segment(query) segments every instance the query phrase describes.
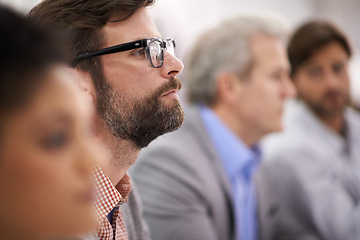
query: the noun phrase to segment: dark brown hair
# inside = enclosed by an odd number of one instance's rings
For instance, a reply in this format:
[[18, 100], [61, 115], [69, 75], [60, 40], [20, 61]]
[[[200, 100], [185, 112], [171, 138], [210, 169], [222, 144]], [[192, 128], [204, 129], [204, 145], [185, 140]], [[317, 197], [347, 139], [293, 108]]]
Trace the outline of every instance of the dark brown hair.
[[295, 31], [290, 40], [288, 47], [288, 55], [291, 66], [291, 76], [295, 75], [298, 68], [311, 57], [317, 51], [321, 48], [331, 43], [336, 42], [340, 44], [343, 48], [349, 57], [351, 56], [351, 48], [347, 38], [344, 33], [331, 23], [324, 21], [311, 21], [301, 26]]
[[10, 113], [24, 107], [37, 88], [41, 84], [46, 80], [45, 76], [52, 66], [59, 63], [64, 63], [57, 49], [53, 46], [54, 42], [51, 40], [49, 35], [42, 29], [21, 15], [5, 7], [0, 7], [0, 30], [1, 34], [0, 43], [0, 117], [1, 119]]
[[[101, 48], [104, 40], [100, 32], [101, 28], [111, 19], [116, 18], [116, 21], [122, 21], [127, 19], [132, 16], [135, 12], [141, 8], [152, 4], [155, 0], [45, 0], [32, 9], [28, 15], [31, 18], [47, 26], [50, 30], [55, 31], [62, 40], [65, 46], [64, 50], [67, 54], [69, 60], [73, 60], [78, 55]], [[102, 90], [104, 83], [104, 77], [101, 63], [98, 57], [84, 59], [76, 67], [89, 73], [93, 80], [98, 95]]]

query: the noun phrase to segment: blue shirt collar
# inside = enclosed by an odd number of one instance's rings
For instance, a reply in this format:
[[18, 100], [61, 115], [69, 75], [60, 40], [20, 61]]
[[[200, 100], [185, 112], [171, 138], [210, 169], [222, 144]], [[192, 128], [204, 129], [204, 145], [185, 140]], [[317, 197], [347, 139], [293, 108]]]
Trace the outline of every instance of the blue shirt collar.
[[239, 176], [239, 172], [244, 178], [251, 179], [252, 174], [259, 162], [261, 153], [258, 145], [253, 146], [255, 147], [250, 148], [243, 143], [243, 142], [210, 108], [203, 106], [199, 106], [200, 112], [202, 118], [209, 135], [220, 157], [225, 170], [230, 179], [233, 180]]

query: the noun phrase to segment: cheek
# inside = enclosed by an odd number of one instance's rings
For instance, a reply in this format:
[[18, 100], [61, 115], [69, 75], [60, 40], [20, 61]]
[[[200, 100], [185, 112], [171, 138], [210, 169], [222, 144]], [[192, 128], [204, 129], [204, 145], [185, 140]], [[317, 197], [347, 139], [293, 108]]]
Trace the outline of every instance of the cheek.
[[257, 124], [264, 114], [264, 102], [260, 99], [264, 97], [258, 89], [251, 89], [249, 88], [239, 96], [238, 107], [241, 111], [240, 115], [242, 115], [239, 117], [247, 120], [247, 122], [251, 122], [252, 124], [256, 123]]
[[161, 84], [160, 82], [161, 78], [158, 71], [143, 64], [141, 65], [137, 65], [125, 64], [124, 62], [121, 69], [107, 68], [104, 69], [106, 78], [112, 86], [114, 91], [121, 94], [123, 98], [124, 97], [130, 100], [130, 101], [143, 98], [154, 92]]
[[[47, 221], [55, 216], [61, 214], [58, 210], [66, 208], [61, 206], [67, 204], [67, 198], [70, 194], [71, 185], [68, 182], [69, 177], [65, 170], [66, 168], [64, 159], [57, 159], [41, 152], [32, 147], [23, 145], [23, 147], [11, 152], [8, 157], [2, 159], [3, 163], [0, 167], [1, 182], [0, 186], [2, 198], [1, 203], [2, 209], [11, 222], [15, 221], [27, 228], [34, 230], [44, 226], [52, 227], [51, 221]], [[17, 219], [17, 216], [22, 216], [21, 220]]]
[[34, 158], [27, 161], [31, 163], [29, 167], [32, 171], [28, 173], [25, 177], [29, 180], [29, 184], [33, 185], [33, 186], [37, 191], [38, 199], [42, 199], [43, 204], [48, 203], [48, 207], [58, 204], [60, 206], [62, 203], [62, 201], [66, 202], [66, 197], [70, 195], [72, 187], [71, 186], [71, 182], [73, 179], [72, 162], [73, 158], [71, 150], [65, 150], [58, 153], [51, 153], [44, 151], [34, 151], [33, 154]]
[[350, 83], [349, 76], [346, 74], [341, 80], [341, 84], [344, 92], [349, 92], [350, 90]]
[[307, 99], [311, 99], [316, 98], [316, 97], [321, 95], [321, 87], [314, 81], [310, 79], [299, 79], [295, 81], [295, 83], [296, 89], [299, 95], [300, 96]]
[[278, 83], [271, 81], [267, 81], [269, 82], [264, 82], [255, 89], [249, 100], [250, 105], [249, 106], [250, 115], [253, 122], [257, 124], [259, 128], [265, 128], [268, 130], [277, 130], [281, 122], [281, 116], [283, 105], [283, 99], [281, 96], [281, 91]]
[[252, 95], [253, 100], [252, 101], [256, 104], [254, 104], [258, 112], [264, 113], [276, 110], [273, 108], [279, 108], [282, 102], [281, 95], [280, 87], [279, 83], [275, 82], [272, 80], [267, 80], [269, 81], [264, 81], [255, 88]]

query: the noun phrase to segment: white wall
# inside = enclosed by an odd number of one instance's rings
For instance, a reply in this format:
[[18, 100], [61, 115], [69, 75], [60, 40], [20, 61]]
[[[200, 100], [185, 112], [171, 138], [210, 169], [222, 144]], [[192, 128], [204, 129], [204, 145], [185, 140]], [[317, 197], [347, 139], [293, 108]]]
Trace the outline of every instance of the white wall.
[[29, 12], [31, 8], [40, 2], [42, 0], [0, 0], [0, 3], [6, 5], [10, 6], [25, 14]]
[[[351, 75], [353, 99], [360, 105], [360, 16], [360, 0], [156, 0], [156, 4], [150, 8], [155, 21], [164, 37], [176, 37], [178, 46], [177, 53], [181, 60], [186, 58], [186, 53], [196, 37], [203, 31], [220, 21], [222, 19], [237, 14], [256, 12], [270, 12], [279, 14], [289, 21], [290, 26], [294, 28], [303, 22], [315, 18], [321, 18], [331, 20], [336, 24], [349, 36], [354, 48], [354, 56], [352, 60], [350, 71]], [[42, 0], [0, 0], [0, 3], [9, 5], [25, 13]]]
[[154, 18], [157, 25], [164, 37], [175, 37], [177, 41], [177, 54], [180, 59], [184, 60], [190, 47], [198, 35], [207, 28], [215, 24], [223, 18], [237, 14], [256, 13], [275, 13], [284, 17], [293, 29], [306, 21], [313, 19], [326, 19], [332, 21], [342, 29], [349, 37], [354, 49], [354, 54], [350, 67], [351, 85], [352, 87], [351, 92], [354, 101], [360, 106], [360, 16], [360, 0], [255, 0], [158, 0], [151, 10]]
[[278, 14], [289, 20], [289, 25], [293, 27], [316, 14], [316, 1], [310, 0], [247, 0], [157, 0], [156, 4], [151, 8], [153, 16], [158, 27], [165, 37], [171, 36], [176, 38], [178, 43], [179, 48], [178, 55], [182, 58], [184, 57], [188, 48], [193, 42], [197, 35], [206, 29], [217, 23], [222, 19], [228, 17], [238, 14], [257, 13], [265, 13]]

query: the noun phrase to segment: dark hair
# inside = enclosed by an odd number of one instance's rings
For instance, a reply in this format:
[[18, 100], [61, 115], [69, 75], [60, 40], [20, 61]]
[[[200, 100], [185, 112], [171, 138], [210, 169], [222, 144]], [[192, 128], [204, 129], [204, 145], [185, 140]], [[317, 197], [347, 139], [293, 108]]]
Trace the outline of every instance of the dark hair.
[[325, 21], [311, 21], [301, 26], [295, 31], [290, 40], [288, 47], [288, 55], [291, 66], [291, 76], [295, 75], [298, 68], [313, 55], [316, 51], [330, 43], [337, 42], [342, 46], [349, 57], [351, 56], [351, 48], [349, 43], [344, 33], [341, 32], [337, 27], [330, 23]]
[[[122, 21], [127, 19], [132, 16], [135, 12], [141, 8], [152, 4], [155, 0], [45, 0], [32, 9], [28, 15], [29, 17], [47, 25], [49, 29], [59, 32], [62, 37], [67, 49], [67, 53], [69, 60], [73, 60], [80, 54], [96, 50], [102, 47], [104, 39], [100, 32], [101, 28], [112, 18], [116, 18], [116, 21]], [[81, 61], [76, 67], [89, 73], [93, 80], [95, 88], [98, 94], [104, 91], [104, 76], [102, 66], [99, 58], [93, 57]]]
[[44, 80], [44, 75], [51, 65], [62, 62], [62, 58], [53, 45], [49, 35], [37, 26], [24, 17], [6, 7], [0, 6], [0, 30], [1, 34], [0, 43], [0, 113], [1, 117], [11, 111], [15, 110], [25, 104], [38, 85]]

